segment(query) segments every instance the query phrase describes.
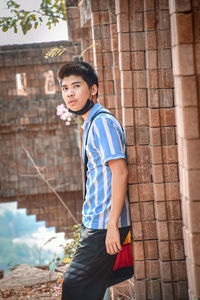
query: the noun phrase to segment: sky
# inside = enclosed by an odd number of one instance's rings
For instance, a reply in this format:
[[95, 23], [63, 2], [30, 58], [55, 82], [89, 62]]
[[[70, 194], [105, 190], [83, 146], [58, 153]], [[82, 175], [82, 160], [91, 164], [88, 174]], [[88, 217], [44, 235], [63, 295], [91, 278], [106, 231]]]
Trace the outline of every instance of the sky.
[[[6, 32], [3, 32], [0, 28], [0, 45], [21, 44], [31, 43], [44, 42], [64, 40], [68, 40], [67, 27], [67, 23], [64, 21], [60, 21], [59, 24], [54, 27], [54, 24], [51, 30], [49, 30], [45, 24], [42, 24], [42, 26], [37, 26], [39, 27], [35, 30], [33, 29], [29, 31], [26, 35], [23, 34], [21, 28], [19, 28], [18, 32], [19, 33], [15, 34], [13, 29], [11, 29]], [[41, 1], [42, 0], [15, 0], [15, 2], [19, 4], [26, 10], [34, 9], [38, 9], [40, 5]], [[6, 9], [5, 0], [0, 0], [0, 15], [1, 17], [5, 16], [10, 16], [10, 12]]]
[[[60, 233], [56, 233], [54, 227], [46, 228], [45, 226], [45, 222], [43, 221], [37, 222], [35, 216], [31, 215], [30, 214], [29, 218], [34, 218], [35, 222], [39, 223], [41, 225], [40, 226], [37, 231], [30, 235], [24, 235], [23, 237], [17, 238], [16, 238], [12, 241], [16, 243], [19, 242], [23, 242], [28, 244], [29, 245], [36, 245], [39, 247], [43, 247], [44, 243], [45, 245], [45, 249], [51, 250], [54, 254], [59, 254], [63, 253], [63, 249], [60, 245], [64, 246], [66, 243], [66, 241], [64, 237], [66, 235], [62, 232]], [[0, 219], [2, 214], [7, 210], [11, 211], [13, 214], [20, 213], [26, 215], [26, 209], [17, 209], [17, 202], [7, 202], [3, 203], [0, 203]], [[48, 240], [52, 239], [51, 241]], [[49, 241], [48, 243], [45, 242]]]

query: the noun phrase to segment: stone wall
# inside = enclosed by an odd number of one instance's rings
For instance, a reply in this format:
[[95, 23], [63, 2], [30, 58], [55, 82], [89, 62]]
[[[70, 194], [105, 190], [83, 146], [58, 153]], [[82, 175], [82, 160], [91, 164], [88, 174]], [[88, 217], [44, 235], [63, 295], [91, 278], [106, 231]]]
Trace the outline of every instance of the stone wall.
[[81, 42], [82, 51], [89, 48], [84, 54], [84, 59], [94, 65], [98, 73], [99, 79], [99, 101], [114, 113], [121, 121], [125, 129], [128, 153], [129, 171], [129, 187], [131, 198], [131, 206], [133, 234], [133, 247], [135, 274], [136, 300], [156, 299], [199, 299], [200, 274], [199, 253], [199, 237], [200, 231], [198, 219], [200, 204], [199, 181], [199, 158], [200, 153], [199, 142], [199, 59], [200, 55], [199, 40], [199, 1], [160, 0], [156, 1], [136, 0], [81, 0], [79, 6], [71, 4], [67, 11], [69, 24], [75, 24], [69, 28], [72, 40]]
[[[0, 141], [1, 165], [0, 171], [1, 183], [0, 202], [17, 201], [19, 207], [27, 208], [27, 214], [36, 214], [38, 220], [47, 220], [47, 226], [54, 226], [59, 230], [63, 231], [74, 222], [48, 186], [40, 177], [24, 149], [26, 149], [45, 178], [56, 190], [63, 197], [63, 201], [71, 208], [74, 215], [80, 222], [80, 216], [82, 197], [81, 173], [80, 168], [79, 133], [77, 125], [66, 126], [56, 115], [56, 106], [62, 103], [62, 97], [56, 77], [57, 71], [65, 61], [73, 59], [79, 52], [79, 46], [70, 42], [63, 41], [47, 43], [6, 46], [0, 47], [0, 90], [1, 116], [0, 131], [1, 137]], [[65, 49], [62, 55], [46, 56], [54, 48]]]

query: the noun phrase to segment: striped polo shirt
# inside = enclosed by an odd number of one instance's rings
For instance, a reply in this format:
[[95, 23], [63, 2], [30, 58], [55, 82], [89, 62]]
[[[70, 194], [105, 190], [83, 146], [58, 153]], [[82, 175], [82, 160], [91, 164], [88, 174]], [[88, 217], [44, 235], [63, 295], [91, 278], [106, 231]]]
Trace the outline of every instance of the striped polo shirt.
[[[122, 158], [126, 159], [125, 150], [125, 136], [120, 124], [116, 118], [110, 115], [101, 113], [101, 114], [95, 117], [89, 130], [87, 144], [85, 146], [85, 140], [92, 117], [98, 112], [108, 111], [98, 103], [93, 106], [87, 119], [83, 125], [83, 162], [86, 148], [87, 158], [88, 156], [86, 183], [86, 189], [85, 200], [83, 204], [82, 215], [82, 221], [85, 227], [95, 229], [107, 229], [111, 206], [111, 187], [112, 173], [107, 163], [108, 161]], [[125, 227], [130, 225], [130, 215], [128, 199], [126, 198], [119, 221], [118, 227]]]

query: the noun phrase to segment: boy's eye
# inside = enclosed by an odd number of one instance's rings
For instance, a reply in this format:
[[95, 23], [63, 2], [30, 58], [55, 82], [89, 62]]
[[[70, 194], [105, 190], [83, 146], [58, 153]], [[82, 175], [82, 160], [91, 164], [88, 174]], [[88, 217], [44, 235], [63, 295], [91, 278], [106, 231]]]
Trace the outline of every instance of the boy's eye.
[[81, 86], [79, 85], [81, 84], [77, 84], [73, 86], [76, 88]]

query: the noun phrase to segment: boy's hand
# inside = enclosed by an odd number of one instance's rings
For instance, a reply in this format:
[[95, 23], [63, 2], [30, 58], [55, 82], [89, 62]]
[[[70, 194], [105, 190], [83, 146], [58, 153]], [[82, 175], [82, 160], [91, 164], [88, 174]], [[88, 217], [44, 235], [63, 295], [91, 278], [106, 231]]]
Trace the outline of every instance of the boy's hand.
[[108, 227], [106, 237], [105, 244], [106, 246], [106, 250], [108, 254], [113, 255], [119, 253], [121, 250], [120, 235], [118, 227], [115, 225], [108, 225]]

